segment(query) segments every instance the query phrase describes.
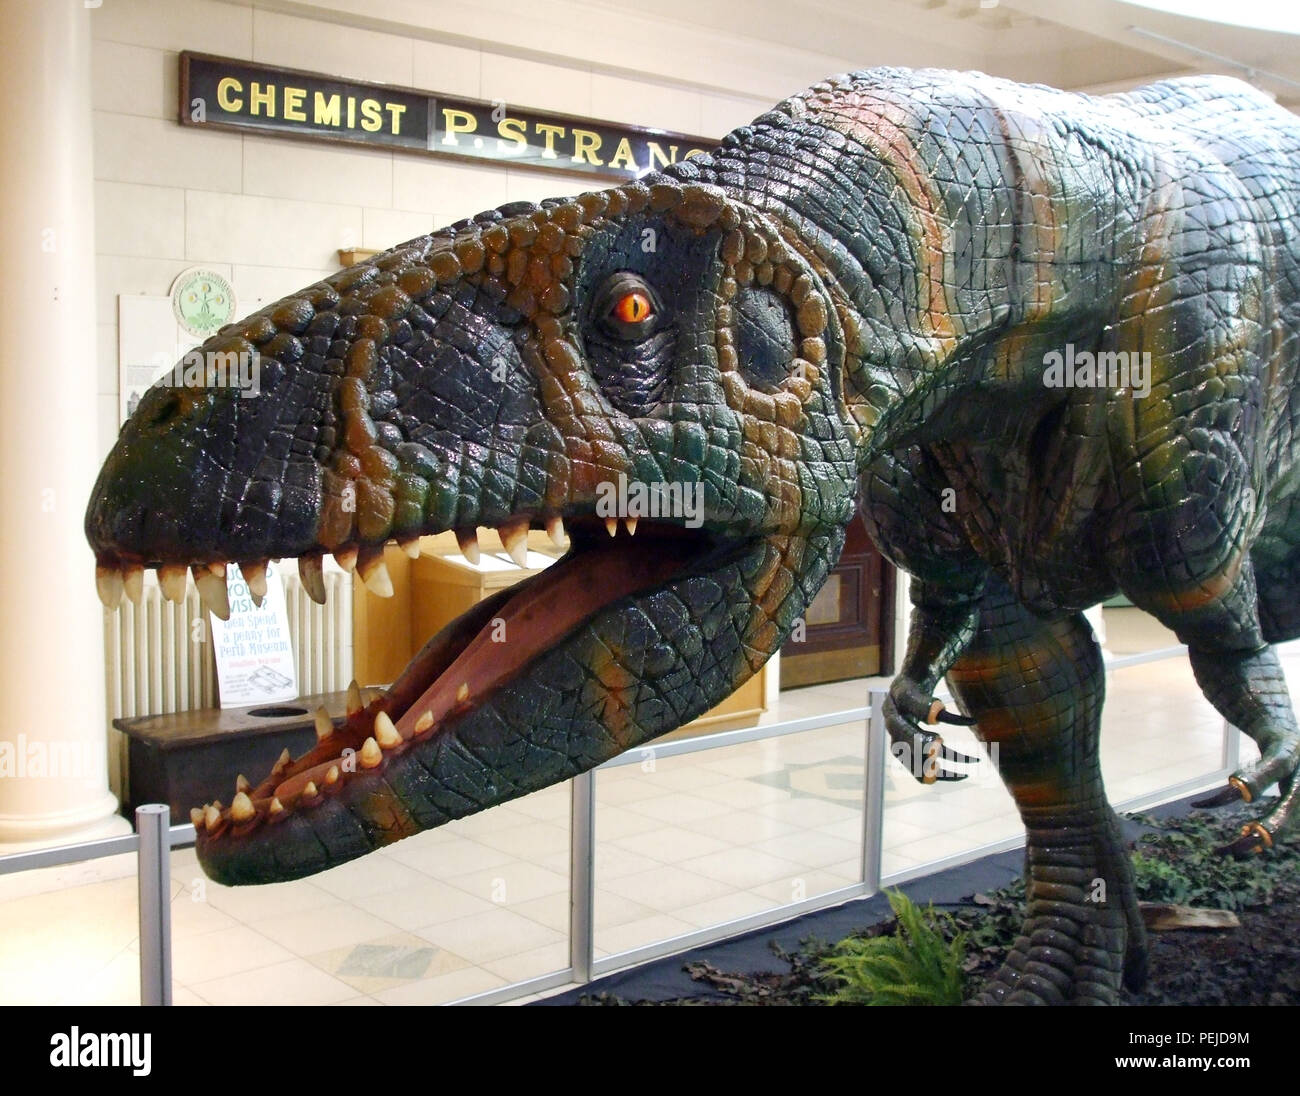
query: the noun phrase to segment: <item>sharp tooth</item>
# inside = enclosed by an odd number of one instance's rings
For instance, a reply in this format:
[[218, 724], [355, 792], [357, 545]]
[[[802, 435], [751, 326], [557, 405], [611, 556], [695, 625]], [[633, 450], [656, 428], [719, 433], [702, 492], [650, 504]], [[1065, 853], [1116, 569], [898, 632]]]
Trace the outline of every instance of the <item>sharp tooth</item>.
[[392, 749], [402, 743], [402, 737], [395, 727], [387, 712], [380, 711], [375, 718], [374, 725], [375, 737], [382, 749]]
[[158, 570], [159, 584], [165, 598], [170, 602], [179, 604], [185, 601], [187, 586], [187, 568], [183, 565], [163, 565]]
[[215, 806], [210, 805], [204, 809], [204, 819], [205, 827], [210, 830], [215, 828], [219, 823], [221, 819], [220, 812]]
[[288, 748], [285, 748], [273, 766], [271, 772], [271, 776], [278, 776], [290, 766], [291, 762], [291, 756]]
[[99, 598], [105, 607], [109, 609], [115, 609], [121, 601], [123, 593], [123, 581], [121, 573], [115, 568], [104, 566], [96, 566], [96, 585]]
[[367, 737], [358, 756], [362, 767], [368, 769], [377, 767], [382, 761], [382, 752], [374, 737]]
[[414, 730], [417, 735], [429, 729], [433, 726], [434, 720], [431, 711], [425, 711], [417, 720], [414, 726]]
[[205, 566], [194, 565], [192, 571], [195, 583], [204, 606], [214, 615], [224, 621], [229, 619], [230, 613], [227, 586], [224, 579], [217, 576]]
[[456, 529], [455, 534], [460, 551], [470, 564], [476, 565], [480, 562], [481, 554], [478, 542], [476, 528]]
[[566, 535], [563, 522], [561, 516], [555, 516], [547, 520], [546, 525], [546, 531], [553, 544], [559, 547], [564, 547], [566, 543]]
[[411, 559], [419, 559], [421, 552], [420, 537], [417, 536], [404, 539], [399, 539], [398, 543], [405, 554]]
[[326, 592], [323, 578], [322, 561], [319, 554], [299, 557], [298, 564], [300, 580], [309, 597], [315, 602], [322, 605], [326, 603]]
[[278, 797], [273, 797], [268, 809], [269, 816], [274, 816], [283, 812], [285, 808]]
[[133, 604], [139, 605], [142, 599], [143, 587], [143, 567], [130, 565], [123, 569], [123, 585], [126, 596]]
[[338, 766], [331, 766], [327, 771], [324, 778], [324, 782], [327, 786], [331, 786], [338, 782], [340, 775], [340, 771]]
[[314, 798], [319, 794], [318, 789], [315, 783], [311, 781], [309, 781], [302, 790], [302, 796], [305, 798]]
[[351, 573], [355, 570], [358, 554], [358, 550], [355, 546], [334, 551], [335, 559], [339, 566], [347, 572]]
[[364, 706], [359, 685], [355, 679], [349, 684], [347, 695], [346, 708], [348, 716], [354, 715], [360, 712]]
[[213, 802], [212, 806], [219, 812], [223, 809], [223, 805], [219, 799]]
[[357, 570], [368, 589], [377, 596], [385, 598], [392, 597], [394, 592], [391, 578], [384, 559], [383, 548], [366, 548], [359, 555]]
[[230, 810], [232, 820], [239, 822], [245, 822], [255, 817], [256, 811], [250, 798], [241, 790], [234, 798]]
[[331, 736], [334, 728], [333, 723], [325, 707], [321, 706], [316, 711], [314, 718], [317, 741], [319, 742]]
[[204, 824], [204, 811], [200, 808], [192, 808], [190, 811], [191, 824], [197, 829], [203, 828]]
[[457, 690], [456, 699], [458, 703], [462, 703], [469, 699], [470, 692], [468, 683], [463, 682]]
[[498, 530], [501, 541], [514, 562], [521, 567], [527, 567], [527, 536], [529, 524], [525, 518], [502, 525]]
[[260, 606], [267, 593], [267, 579], [266, 570], [268, 563], [264, 560], [240, 564], [240, 571], [256, 604]]
[[624, 520], [624, 524], [629, 535], [634, 537], [638, 522], [638, 517], [626, 517]]
[[226, 563], [222, 562], [216, 562], [207, 564], [210, 573], [224, 580], [226, 576]]
[[236, 784], [236, 793], [247, 792], [251, 789], [251, 784], [243, 774], [237, 775]]
[[617, 533], [618, 525], [617, 519], [612, 517], [605, 518], [605, 526], [610, 537], [615, 537]]

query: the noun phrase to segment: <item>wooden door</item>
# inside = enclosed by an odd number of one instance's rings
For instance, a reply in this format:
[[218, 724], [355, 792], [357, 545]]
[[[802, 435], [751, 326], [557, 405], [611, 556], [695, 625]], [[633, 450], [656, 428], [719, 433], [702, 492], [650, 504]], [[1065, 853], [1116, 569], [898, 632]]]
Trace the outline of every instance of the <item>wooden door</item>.
[[893, 673], [893, 609], [894, 569], [875, 548], [868, 535], [859, 508], [848, 527], [845, 547], [841, 558], [805, 614], [802, 636], [798, 628], [781, 649], [780, 682], [783, 689], [877, 674]]

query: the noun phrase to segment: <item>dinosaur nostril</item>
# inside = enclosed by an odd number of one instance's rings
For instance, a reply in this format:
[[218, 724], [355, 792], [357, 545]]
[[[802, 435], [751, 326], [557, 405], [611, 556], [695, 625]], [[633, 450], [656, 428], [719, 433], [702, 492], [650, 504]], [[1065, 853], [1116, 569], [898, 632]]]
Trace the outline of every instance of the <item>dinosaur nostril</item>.
[[174, 418], [181, 408], [181, 400], [177, 394], [169, 394], [157, 407], [149, 419], [149, 425], [161, 425]]

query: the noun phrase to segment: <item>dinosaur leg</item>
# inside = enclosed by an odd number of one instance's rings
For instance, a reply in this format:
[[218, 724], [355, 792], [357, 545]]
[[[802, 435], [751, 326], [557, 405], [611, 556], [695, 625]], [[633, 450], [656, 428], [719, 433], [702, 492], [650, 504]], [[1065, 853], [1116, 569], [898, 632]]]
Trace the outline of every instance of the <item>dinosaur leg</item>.
[[1227, 720], [1258, 743], [1261, 760], [1233, 774], [1228, 789], [1197, 804], [1212, 807], [1241, 799], [1252, 800], [1276, 782], [1281, 797], [1264, 818], [1243, 828], [1241, 837], [1228, 848], [1238, 855], [1261, 852], [1276, 839], [1300, 831], [1300, 782], [1295, 779], [1300, 763], [1300, 732], [1282, 668], [1271, 644], [1300, 636], [1300, 607], [1297, 603], [1297, 581], [1300, 577], [1300, 549], [1293, 549], [1290, 555], [1275, 562], [1263, 560], [1256, 577], [1247, 572], [1238, 583], [1239, 598], [1254, 593], [1261, 647], [1231, 647], [1232, 629], [1188, 638], [1192, 666], [1204, 694]]
[[1024, 822], [1027, 834], [1027, 917], [1003, 968], [981, 993], [980, 1003], [1108, 1004], [1116, 1001], [1122, 981], [1140, 986], [1145, 970], [1145, 935], [1136, 904], [1131, 867], [1115, 815], [1105, 797], [1099, 763], [1098, 736], [1105, 681], [1102, 659], [1088, 623], [1080, 612], [1046, 620], [1030, 614], [1000, 581], [991, 580], [982, 604], [977, 634], [947, 677], [966, 710], [976, 719], [976, 733], [989, 747]]
[[[1293, 585], [1285, 589], [1275, 568], [1266, 570], [1257, 588], [1253, 562], [1247, 558], [1230, 582], [1221, 583], [1217, 596], [1172, 607], [1164, 599], [1141, 605], [1154, 613], [1188, 645], [1190, 663], [1202, 692], [1224, 718], [1258, 743], [1261, 759], [1231, 775], [1226, 789], [1195, 804], [1199, 806], [1218, 806], [1244, 799], [1249, 803], [1274, 784], [1280, 785], [1281, 797], [1264, 818], [1244, 827], [1240, 838], [1225, 849], [1237, 855], [1264, 852], [1276, 838], [1300, 828], [1300, 787], [1294, 779], [1300, 763], [1300, 732], [1281, 666], [1269, 639], [1288, 637], [1264, 633], [1260, 617], [1276, 622], [1295, 616]], [[1282, 602], [1289, 595], [1291, 606]]]

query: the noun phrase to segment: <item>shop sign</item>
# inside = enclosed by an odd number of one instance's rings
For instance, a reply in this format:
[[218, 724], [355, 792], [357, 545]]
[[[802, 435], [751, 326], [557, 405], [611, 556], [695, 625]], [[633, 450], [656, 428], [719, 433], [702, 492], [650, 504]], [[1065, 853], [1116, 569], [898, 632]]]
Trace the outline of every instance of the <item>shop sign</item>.
[[488, 102], [393, 86], [341, 79], [334, 76], [188, 52], [180, 54], [179, 121], [184, 125], [392, 149], [423, 155], [482, 160], [624, 180], [707, 151], [716, 143], [707, 139], [527, 109], [514, 103]]

